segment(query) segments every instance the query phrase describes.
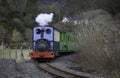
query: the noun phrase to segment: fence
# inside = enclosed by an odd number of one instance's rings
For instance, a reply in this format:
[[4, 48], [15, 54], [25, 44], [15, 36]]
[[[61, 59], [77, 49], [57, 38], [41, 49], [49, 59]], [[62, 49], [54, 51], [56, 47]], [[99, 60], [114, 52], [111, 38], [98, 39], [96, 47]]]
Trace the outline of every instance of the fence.
[[12, 49], [8, 47], [9, 48], [5, 48], [4, 46], [1, 46], [0, 49], [0, 59], [15, 59], [17, 63], [18, 62], [22, 62], [28, 60], [30, 60], [29, 53], [30, 51], [31, 53], [31, 49], [30, 48], [26, 49], [23, 49], [22, 47], [18, 49], [19, 48], [16, 48]]

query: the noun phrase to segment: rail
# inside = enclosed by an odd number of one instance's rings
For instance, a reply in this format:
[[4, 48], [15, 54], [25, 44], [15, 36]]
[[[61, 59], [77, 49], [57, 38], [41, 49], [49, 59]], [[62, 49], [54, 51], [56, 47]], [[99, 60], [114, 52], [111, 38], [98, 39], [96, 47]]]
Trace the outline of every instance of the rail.
[[53, 76], [57, 77], [58, 78], [91, 78], [86, 76], [76, 74], [68, 71], [62, 70], [64, 69], [56, 68], [57, 67], [50, 65], [52, 64], [46, 63], [42, 64], [44, 63], [41, 64], [37, 63], [34, 64], [36, 65], [38, 69], [42, 70], [52, 75]]

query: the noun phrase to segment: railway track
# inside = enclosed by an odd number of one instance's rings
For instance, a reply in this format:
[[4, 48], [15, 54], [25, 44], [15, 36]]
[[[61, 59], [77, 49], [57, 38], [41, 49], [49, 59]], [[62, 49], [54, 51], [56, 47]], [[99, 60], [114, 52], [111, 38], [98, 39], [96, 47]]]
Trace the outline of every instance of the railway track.
[[86, 74], [88, 75], [83, 74], [85, 75], [69, 72], [71, 71], [67, 71], [63, 69], [61, 69], [50, 64], [51, 63], [46, 63], [38, 64], [40, 63], [35, 63], [35, 65], [36, 65], [38, 69], [45, 71], [45, 72], [50, 74], [56, 78], [102, 78], [100, 77], [96, 77]]

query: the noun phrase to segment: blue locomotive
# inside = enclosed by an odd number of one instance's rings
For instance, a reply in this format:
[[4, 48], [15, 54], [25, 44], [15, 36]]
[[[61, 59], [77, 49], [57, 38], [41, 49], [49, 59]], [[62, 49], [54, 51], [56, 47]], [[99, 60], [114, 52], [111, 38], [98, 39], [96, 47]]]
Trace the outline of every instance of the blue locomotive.
[[33, 28], [33, 50], [35, 51], [31, 52], [30, 53], [30, 57], [34, 59], [50, 59], [54, 58], [60, 54], [60, 52], [68, 52], [73, 51], [74, 47], [74, 44], [71, 38], [70, 34], [63, 32], [61, 32], [55, 28], [50, 26], [44, 26], [46, 27], [41, 26], [37, 26]]

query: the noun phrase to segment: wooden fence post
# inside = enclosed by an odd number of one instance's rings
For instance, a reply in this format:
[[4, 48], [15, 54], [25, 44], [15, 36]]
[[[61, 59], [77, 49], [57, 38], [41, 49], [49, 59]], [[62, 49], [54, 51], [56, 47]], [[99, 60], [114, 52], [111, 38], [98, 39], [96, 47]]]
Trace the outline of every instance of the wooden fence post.
[[4, 60], [4, 43], [2, 41], [2, 57]]
[[24, 59], [23, 48], [21, 45], [21, 58], [22, 62]]
[[[29, 52], [27, 53], [30, 53], [31, 50], [30, 45], [28, 50]], [[27, 58], [30, 59], [30, 57]], [[29, 56], [29, 54], [27, 55]]]
[[9, 46], [9, 57], [11, 60], [11, 48]]
[[15, 48], [15, 59], [17, 62], [17, 48]]

